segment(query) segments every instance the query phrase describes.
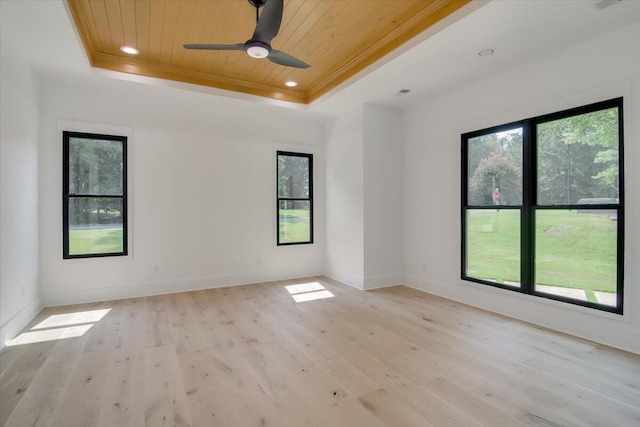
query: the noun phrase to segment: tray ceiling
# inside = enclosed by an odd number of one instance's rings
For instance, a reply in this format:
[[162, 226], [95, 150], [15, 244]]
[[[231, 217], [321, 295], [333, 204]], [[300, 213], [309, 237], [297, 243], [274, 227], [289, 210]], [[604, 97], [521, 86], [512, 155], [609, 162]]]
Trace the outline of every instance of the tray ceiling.
[[[245, 0], [67, 0], [72, 16], [90, 62], [92, 66], [117, 71], [196, 84], [304, 104], [308, 104], [471, 1], [467, 0], [286, 0], [280, 33], [271, 41], [273, 48], [286, 52], [310, 64], [311, 68], [297, 69], [274, 64], [267, 60], [254, 59], [240, 51], [197, 51], [183, 49], [184, 43], [242, 43], [250, 38], [255, 27], [255, 9]], [[132, 57], [120, 51], [120, 46], [136, 47], [141, 53]], [[285, 81], [296, 81], [299, 85], [293, 90], [284, 86]]]

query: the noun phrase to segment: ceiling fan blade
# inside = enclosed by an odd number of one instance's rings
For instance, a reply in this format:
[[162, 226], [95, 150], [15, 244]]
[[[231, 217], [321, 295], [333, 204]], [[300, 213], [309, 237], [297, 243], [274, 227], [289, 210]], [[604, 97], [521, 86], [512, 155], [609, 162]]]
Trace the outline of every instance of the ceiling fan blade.
[[280, 65], [298, 68], [309, 68], [310, 65], [292, 56], [280, 51], [276, 50], [271, 50], [268, 59], [272, 62]]
[[205, 50], [245, 50], [245, 44], [233, 44], [229, 45], [225, 44], [186, 44], [182, 46], [186, 49]]
[[270, 45], [272, 39], [278, 34], [283, 16], [283, 4], [284, 0], [266, 0], [263, 10], [259, 18], [253, 35], [252, 40], [259, 41]]

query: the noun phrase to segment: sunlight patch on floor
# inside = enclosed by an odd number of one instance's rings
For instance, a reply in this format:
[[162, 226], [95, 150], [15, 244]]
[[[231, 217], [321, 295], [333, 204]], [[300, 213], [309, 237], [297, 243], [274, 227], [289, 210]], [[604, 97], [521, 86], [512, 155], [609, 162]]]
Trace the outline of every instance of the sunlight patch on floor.
[[94, 324], [86, 324], [84, 325], [34, 331], [35, 332], [24, 332], [8, 342], [6, 345], [11, 346], [21, 345], [56, 340], [78, 337], [84, 335]]
[[335, 295], [333, 294], [318, 282], [310, 282], [306, 283], [284, 286], [296, 302], [303, 302], [334, 297]]
[[111, 307], [107, 309], [96, 310], [59, 314], [50, 316], [32, 328], [32, 330], [36, 329], [53, 328], [57, 327], [90, 323], [94, 323], [99, 321], [111, 311]]
[[106, 309], [92, 310], [51, 315], [41, 322], [31, 328], [31, 332], [24, 332], [6, 343], [6, 346], [12, 346], [29, 344], [64, 339], [79, 337], [83, 335], [95, 324], [104, 318], [111, 311], [111, 307]]
[[323, 291], [319, 291], [299, 294], [295, 295], [291, 295], [296, 302], [304, 302], [314, 300], [330, 298], [335, 296], [328, 290]]

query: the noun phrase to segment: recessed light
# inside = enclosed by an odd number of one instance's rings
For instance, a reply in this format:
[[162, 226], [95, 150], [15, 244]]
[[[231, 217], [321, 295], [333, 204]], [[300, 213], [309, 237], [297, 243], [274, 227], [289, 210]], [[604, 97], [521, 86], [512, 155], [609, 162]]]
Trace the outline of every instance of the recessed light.
[[123, 52], [128, 54], [135, 55], [139, 54], [139, 50], [133, 47], [127, 46], [123, 46], [119, 49]]
[[493, 49], [486, 49], [478, 52], [478, 55], [482, 57], [487, 56], [493, 55], [494, 51]]
[[299, 84], [297, 82], [293, 81], [289, 81], [285, 82], [285, 84], [287, 87], [295, 87]]

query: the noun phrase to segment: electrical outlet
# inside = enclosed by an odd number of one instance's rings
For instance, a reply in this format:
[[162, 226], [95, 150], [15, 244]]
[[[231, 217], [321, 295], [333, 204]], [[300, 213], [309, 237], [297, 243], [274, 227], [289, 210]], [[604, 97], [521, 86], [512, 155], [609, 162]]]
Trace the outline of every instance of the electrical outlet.
[[257, 257], [257, 261], [256, 259], [257, 265], [261, 265], [262, 261], [262, 258], [261, 257]]
[[160, 268], [159, 264], [155, 264], [153, 267], [153, 274], [159, 274], [160, 272]]
[[422, 268], [422, 272], [427, 272], [427, 264], [425, 263], [423, 263]]

